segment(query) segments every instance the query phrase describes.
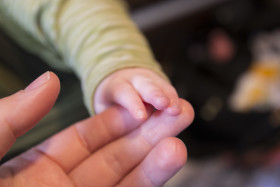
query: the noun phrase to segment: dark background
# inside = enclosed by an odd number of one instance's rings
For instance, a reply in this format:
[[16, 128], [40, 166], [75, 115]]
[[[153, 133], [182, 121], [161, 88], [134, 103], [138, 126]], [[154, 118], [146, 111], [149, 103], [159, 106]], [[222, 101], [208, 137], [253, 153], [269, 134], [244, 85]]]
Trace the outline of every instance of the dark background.
[[[228, 150], [241, 154], [245, 153], [249, 150], [254, 149], [266, 150], [272, 148], [278, 143], [279, 129], [280, 121], [272, 122], [270, 120], [272, 115], [270, 111], [261, 113], [257, 112], [240, 113], [234, 112], [228, 107], [227, 101], [235, 86], [237, 78], [248, 69], [252, 62], [251, 50], [249, 44], [252, 38], [258, 33], [277, 29], [280, 24], [280, 2], [269, 0], [235, 0], [233, 1], [222, 1], [168, 22], [156, 27], [144, 30], [144, 32], [150, 43], [157, 59], [162, 65], [178, 92], [180, 96], [188, 100], [194, 107], [196, 116], [193, 124], [178, 136], [187, 144], [189, 155], [196, 157], [202, 157]], [[218, 63], [210, 57], [208, 46], [210, 32], [216, 29], [220, 29], [229, 35], [235, 47], [235, 56], [226, 63]], [[221, 105], [216, 115], [210, 119], [205, 119], [202, 115], [202, 111], [206, 104], [213, 98], [218, 99]], [[133, 6], [137, 10], [143, 8], [144, 1], [131, 1]], [[156, 5], [158, 3], [164, 3], [164, 1], [155, 1], [154, 4], [150, 2], [148, 6]], [[193, 52], [193, 46], [197, 46], [200, 48]], [[215, 101], [212, 106], [215, 107]]]
[[[147, 38], [157, 59], [177, 90], [180, 96], [188, 100], [194, 107], [196, 114], [193, 124], [178, 136], [187, 144], [189, 157], [203, 157], [230, 150], [238, 154], [243, 154], [252, 149], [267, 150], [278, 144], [279, 127], [280, 121], [271, 123], [271, 112], [259, 113], [260, 112], [237, 113], [230, 110], [227, 103], [228, 98], [234, 88], [237, 78], [249, 68], [252, 59], [249, 42], [257, 33], [277, 29], [280, 23], [280, 4], [275, 0], [222, 0], [218, 3], [214, 3], [203, 8], [152, 27], [143, 29], [143, 33]], [[88, 114], [82, 103], [79, 81], [73, 73], [66, 73], [52, 68], [35, 56], [30, 54], [19, 47], [2, 32], [0, 32], [0, 46], [3, 53], [0, 53], [0, 64], [20, 79], [23, 85], [26, 85], [47, 70], [53, 71], [60, 76], [62, 84], [61, 95], [56, 105], [65, 109], [70, 106], [63, 105], [65, 96], [73, 91], [73, 85], [78, 85], [74, 88], [77, 93], [76, 112], [73, 116], [70, 110], [63, 110], [62, 116], [66, 116], [65, 125], [59, 126], [56, 131], [64, 128], [73, 122], [85, 118]], [[216, 29], [220, 29], [227, 33], [235, 47], [235, 56], [226, 63], [218, 63], [209, 56], [209, 33]], [[157, 7], [167, 2], [177, 0], [129, 0], [132, 15], [149, 7]], [[54, 131], [46, 131], [41, 138], [29, 145], [12, 151], [2, 161], [9, 159], [54, 133]], [[218, 107], [216, 114], [207, 120], [203, 115], [203, 109], [214, 97], [213, 107]], [[194, 46], [198, 46], [198, 50], [193, 51]], [[1, 97], [11, 93], [1, 93]], [[15, 86], [12, 92], [19, 89]], [[195, 0], [197, 1], [206, 2], [205, 0]], [[51, 123], [52, 119], [46, 122]], [[220, 104], [216, 106], [218, 100]]]

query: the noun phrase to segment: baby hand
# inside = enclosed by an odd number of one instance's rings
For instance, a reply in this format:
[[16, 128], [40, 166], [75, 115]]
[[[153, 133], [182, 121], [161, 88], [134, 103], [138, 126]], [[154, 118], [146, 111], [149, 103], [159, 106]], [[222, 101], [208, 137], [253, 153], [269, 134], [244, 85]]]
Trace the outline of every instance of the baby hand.
[[168, 114], [173, 115], [177, 115], [181, 112], [181, 108], [178, 96], [176, 91], [173, 86], [164, 79], [154, 72], [150, 70], [142, 68], [127, 68], [116, 72], [111, 75], [104, 80], [102, 82], [98, 87], [95, 94], [94, 103], [95, 112], [99, 113], [103, 111], [110, 106], [114, 104], [120, 105], [128, 110], [136, 119], [141, 120], [145, 120], [147, 117], [147, 112], [144, 103], [148, 103], [158, 110], [165, 110]]

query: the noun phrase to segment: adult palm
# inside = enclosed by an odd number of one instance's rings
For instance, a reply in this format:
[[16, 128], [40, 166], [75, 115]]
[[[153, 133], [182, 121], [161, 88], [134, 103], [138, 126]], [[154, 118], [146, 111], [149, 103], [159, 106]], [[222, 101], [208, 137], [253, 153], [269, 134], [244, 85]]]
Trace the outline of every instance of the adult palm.
[[[83, 187], [90, 186], [136, 186], [147, 187], [160, 186], [174, 175], [184, 164], [186, 160], [186, 149], [184, 145], [179, 139], [172, 137], [177, 134], [185, 128], [191, 123], [194, 114], [191, 106], [185, 101], [181, 100], [183, 108], [182, 113], [176, 116], [171, 116], [161, 111], [153, 111], [148, 107], [149, 118], [142, 124], [131, 116], [128, 111], [118, 106], [111, 107], [102, 113], [79, 122], [75, 124], [15, 158], [3, 164], [0, 168], [0, 186], [20, 186], [37, 187], [41, 186], [64, 187], [79, 186]], [[25, 89], [13, 95], [0, 100], [0, 159], [6, 153], [18, 137], [23, 134], [35, 125], [52, 107], [59, 93], [59, 81], [55, 74], [48, 72], [41, 76]]]

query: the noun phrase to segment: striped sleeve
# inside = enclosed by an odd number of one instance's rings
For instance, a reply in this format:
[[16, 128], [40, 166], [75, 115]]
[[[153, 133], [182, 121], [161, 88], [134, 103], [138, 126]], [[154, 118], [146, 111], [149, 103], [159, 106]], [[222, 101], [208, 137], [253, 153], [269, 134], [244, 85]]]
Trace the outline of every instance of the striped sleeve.
[[0, 17], [0, 23], [8, 33], [22, 45], [30, 51], [40, 56], [52, 65], [56, 67], [66, 69], [68, 68], [73, 70], [81, 80], [85, 103], [90, 113], [94, 114], [93, 103], [94, 93], [97, 87], [104, 78], [116, 71], [125, 68], [141, 67], [150, 69], [162, 76], [166, 78], [159, 65], [155, 60], [145, 39], [134, 24], [130, 19], [123, 3], [117, 0], [15, 0], [0, 0], [0, 6], [1, 10]]

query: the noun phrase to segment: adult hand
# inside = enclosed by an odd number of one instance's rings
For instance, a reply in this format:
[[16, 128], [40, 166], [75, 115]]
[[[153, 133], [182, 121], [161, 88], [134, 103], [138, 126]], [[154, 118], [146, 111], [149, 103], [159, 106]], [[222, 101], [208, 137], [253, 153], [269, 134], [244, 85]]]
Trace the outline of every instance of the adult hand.
[[[181, 100], [182, 112], [176, 116], [171, 116], [159, 111], [152, 113], [151, 108], [146, 109], [150, 115], [149, 119], [142, 124], [137, 120], [125, 109], [118, 106], [111, 107], [102, 113], [98, 115], [77, 123], [15, 158], [3, 164], [0, 168], [0, 186], [22, 186], [35, 187], [42, 186], [63, 187], [80, 186], [78, 187], [95, 186], [142, 186], [149, 187], [160, 186], [174, 175], [184, 164], [186, 160], [186, 149], [183, 143], [176, 138], [170, 137], [177, 134], [189, 125], [193, 118], [193, 111], [191, 106], [185, 101]], [[52, 73], [45, 73], [39, 78], [24, 90], [6, 98], [0, 100], [0, 155], [3, 156], [8, 150], [16, 138], [31, 128], [48, 112], [55, 101], [59, 91], [59, 82], [56, 76]]]
[[181, 111], [181, 107], [177, 92], [171, 84], [151, 70], [142, 68], [126, 68], [118, 71], [107, 77], [98, 87], [95, 94], [94, 103], [95, 112], [99, 113], [105, 110], [111, 106], [117, 104], [127, 109], [131, 114], [136, 119], [143, 121], [148, 117], [147, 112], [145, 109], [144, 103], [148, 103], [158, 110], [162, 110], [166, 111], [169, 115], [178, 115]]

